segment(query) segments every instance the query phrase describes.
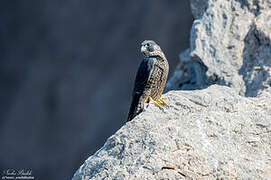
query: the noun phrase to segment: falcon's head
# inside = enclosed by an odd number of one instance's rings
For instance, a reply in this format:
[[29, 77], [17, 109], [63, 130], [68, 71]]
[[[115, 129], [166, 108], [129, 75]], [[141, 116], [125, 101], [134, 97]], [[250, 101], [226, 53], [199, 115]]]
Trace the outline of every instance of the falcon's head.
[[159, 57], [164, 58], [164, 54], [161, 49], [159, 45], [157, 44], [152, 40], [146, 40], [142, 42], [141, 47], [141, 51], [145, 57], [150, 57], [161, 56]]

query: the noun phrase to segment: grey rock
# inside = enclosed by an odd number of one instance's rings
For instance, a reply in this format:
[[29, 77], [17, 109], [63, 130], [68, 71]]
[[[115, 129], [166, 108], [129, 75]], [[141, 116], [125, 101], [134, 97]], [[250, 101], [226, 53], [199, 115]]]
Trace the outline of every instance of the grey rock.
[[168, 81], [166, 85], [166, 91], [173, 90], [181, 89], [184, 90], [188, 90], [201, 89], [207, 87], [206, 83], [205, 83], [207, 79], [206, 75], [207, 67], [202, 64], [202, 63], [194, 61], [191, 60], [190, 55], [190, 49], [187, 49], [187, 50], [180, 54], [180, 62], [176, 68], [173, 75]]
[[73, 180], [85, 179], [270, 179], [271, 175], [271, 61], [270, 43], [271, 39], [271, 1], [227, 0], [223, 1], [209, 0], [202, 1], [191, 0], [191, 7], [195, 20], [191, 29], [190, 48], [180, 54], [180, 62], [173, 75], [169, 80], [166, 87], [169, 107], [161, 110], [153, 105], [147, 105], [144, 112], [139, 115], [132, 121], [125, 124], [122, 128], [109, 138], [101, 149], [87, 159], [74, 175]]
[[[271, 20], [270, 11], [271, 1], [243, 1], [237, 0], [219, 1], [207, 0], [203, 1], [191, 0], [192, 11], [196, 19], [193, 24], [191, 31], [190, 44], [190, 49], [183, 53], [186, 57], [185, 66], [183, 63], [183, 59], [181, 58], [180, 66], [177, 67], [175, 75], [170, 80], [167, 89], [186, 89], [191, 86], [191, 82], [197, 82], [192, 84], [193, 88], [205, 87], [214, 84], [226, 85], [236, 90], [240, 95], [251, 96], [256, 96], [260, 94], [271, 86], [270, 72], [271, 54], [270, 48]], [[185, 76], [180, 74], [185, 74], [185, 69], [190, 69], [197, 74], [191, 73]], [[191, 79], [188, 81], [184, 81], [184, 79]], [[204, 79], [197, 78], [202, 76]]]
[[133, 121], [129, 122], [107, 140], [103, 147], [92, 156], [90, 156], [74, 175], [73, 180], [85, 179], [236, 179], [267, 179], [271, 177], [271, 104], [270, 100], [271, 94], [267, 93], [256, 98], [248, 98], [240, 96], [232, 89], [224, 86], [213, 85], [206, 89], [190, 91], [171, 91], [165, 94], [168, 98], [169, 108], [165, 108], [163, 111], [153, 105], [146, 106], [145, 111], [135, 118]]

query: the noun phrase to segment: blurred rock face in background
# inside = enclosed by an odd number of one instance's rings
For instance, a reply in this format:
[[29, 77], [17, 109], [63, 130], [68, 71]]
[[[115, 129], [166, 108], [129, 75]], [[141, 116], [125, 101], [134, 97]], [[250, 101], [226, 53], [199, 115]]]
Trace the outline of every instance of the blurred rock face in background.
[[0, 169], [13, 168], [17, 169], [30, 168], [37, 179], [70, 179], [77, 168], [89, 156], [89, 152], [94, 152], [103, 144], [105, 140], [125, 123], [130, 101], [136, 71], [142, 58], [140, 51], [140, 43], [145, 39], [153, 39], [162, 47], [169, 61], [171, 74], [178, 62], [178, 53], [189, 47], [189, 32], [193, 18], [190, 13], [189, 1], [165, 1], [149, 0], [127, 1], [123, 0], [113, 1], [97, 0], [89, 1], [85, 0], [77, 1], [57, 1], [4, 1], [0, 7], [0, 18], [1, 22], [0, 35], [0, 79], [1, 83], [0, 94], [0, 140], [1, 144], [0, 163]]

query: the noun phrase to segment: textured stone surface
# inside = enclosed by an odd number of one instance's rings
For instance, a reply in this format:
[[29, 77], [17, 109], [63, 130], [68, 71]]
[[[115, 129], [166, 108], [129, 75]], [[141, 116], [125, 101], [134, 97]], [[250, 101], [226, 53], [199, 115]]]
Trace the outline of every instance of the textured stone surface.
[[[104, 146], [92, 156], [88, 158], [75, 174], [73, 180], [84, 179], [270, 179], [271, 175], [271, 62], [271, 50], [270, 46], [271, 34], [271, 24], [270, 1], [228, 0], [223, 1], [207, 0], [203, 1], [191, 0], [191, 7], [195, 20], [191, 29], [190, 48], [180, 54], [180, 62], [173, 75], [168, 82], [167, 86], [169, 107], [163, 111], [152, 105], [146, 106], [145, 111], [139, 115], [132, 121], [128, 123], [106, 141]], [[175, 91], [177, 90], [190, 90], [188, 91]]]
[[138, 116], [132, 121], [123, 126], [120, 130], [110, 137], [102, 148], [92, 156], [88, 158], [76, 173], [73, 180], [82, 179], [185, 179], [183, 178], [204, 179], [216, 178], [223, 179], [232, 179], [236, 178], [241, 179], [268, 179], [271, 175], [271, 105], [270, 101], [271, 95], [267, 93], [263, 96], [256, 98], [248, 98], [237, 95], [234, 90], [224, 86], [213, 85], [207, 89], [190, 91], [171, 91], [167, 93], [168, 99], [169, 107], [163, 111], [152, 105], [147, 106], [145, 111]]
[[241, 1], [237, 0], [217, 1], [210, 0], [203, 1], [191, 0], [191, 6], [193, 14], [196, 19], [193, 24], [191, 31], [190, 49], [182, 54], [180, 64], [176, 70], [175, 75], [169, 80], [168, 89], [192, 89], [205, 87], [211, 84], [216, 84], [225, 85], [234, 88], [239, 94], [247, 96], [257, 96], [265, 89], [271, 87], [271, 80], [270, 76], [271, 70], [270, 64], [271, 64], [270, 38], [271, 34], [271, 17], [270, 11], [271, 1]]

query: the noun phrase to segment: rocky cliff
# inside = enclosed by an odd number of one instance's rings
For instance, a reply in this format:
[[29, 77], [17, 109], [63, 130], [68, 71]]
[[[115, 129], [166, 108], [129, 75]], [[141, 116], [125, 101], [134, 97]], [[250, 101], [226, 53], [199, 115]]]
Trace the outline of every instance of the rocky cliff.
[[267, 1], [231, 0], [223, 1], [203, 0], [205, 1], [191, 0], [191, 9], [195, 19], [191, 29], [190, 48], [180, 55], [180, 62], [173, 76], [167, 84], [167, 92], [164, 96], [168, 97], [169, 107], [162, 111], [152, 105], [146, 106], [145, 111], [136, 117], [133, 121], [129, 122], [107, 140], [103, 147], [93, 155], [89, 157], [74, 175], [73, 180], [86, 179], [267, 179], [271, 177], [271, 69], [271, 51], [270, 47], [271, 35], [271, 16], [270, 12], [271, 2]]
[[205, 1], [191, 0], [191, 7], [195, 20], [191, 29], [190, 48], [180, 55], [181, 61], [175, 72], [175, 74], [170, 80], [168, 84], [168, 89], [193, 89], [204, 88], [212, 84], [216, 84], [225, 85], [235, 89], [237, 93], [246, 96], [256, 96], [271, 86], [271, 53], [270, 49], [271, 29], [271, 15], [270, 11], [271, 1], [253, 1], [247, 0], [243, 1], [237, 0], [218, 1], [206, 0]]
[[146, 108], [145, 112], [136, 117], [133, 121], [129, 122], [107, 140], [104, 146], [97, 152], [93, 156], [89, 157], [76, 173], [73, 180], [84, 179], [171, 179], [218, 179], [234, 179], [238, 178], [245, 179], [266, 179], [271, 176], [271, 105], [270, 100], [271, 96], [262, 96], [258, 98], [247, 98], [237, 95], [235, 91], [227, 87], [214, 85], [206, 89], [190, 91], [171, 91], [164, 95], [168, 96], [169, 107], [163, 111], [152, 105]]

